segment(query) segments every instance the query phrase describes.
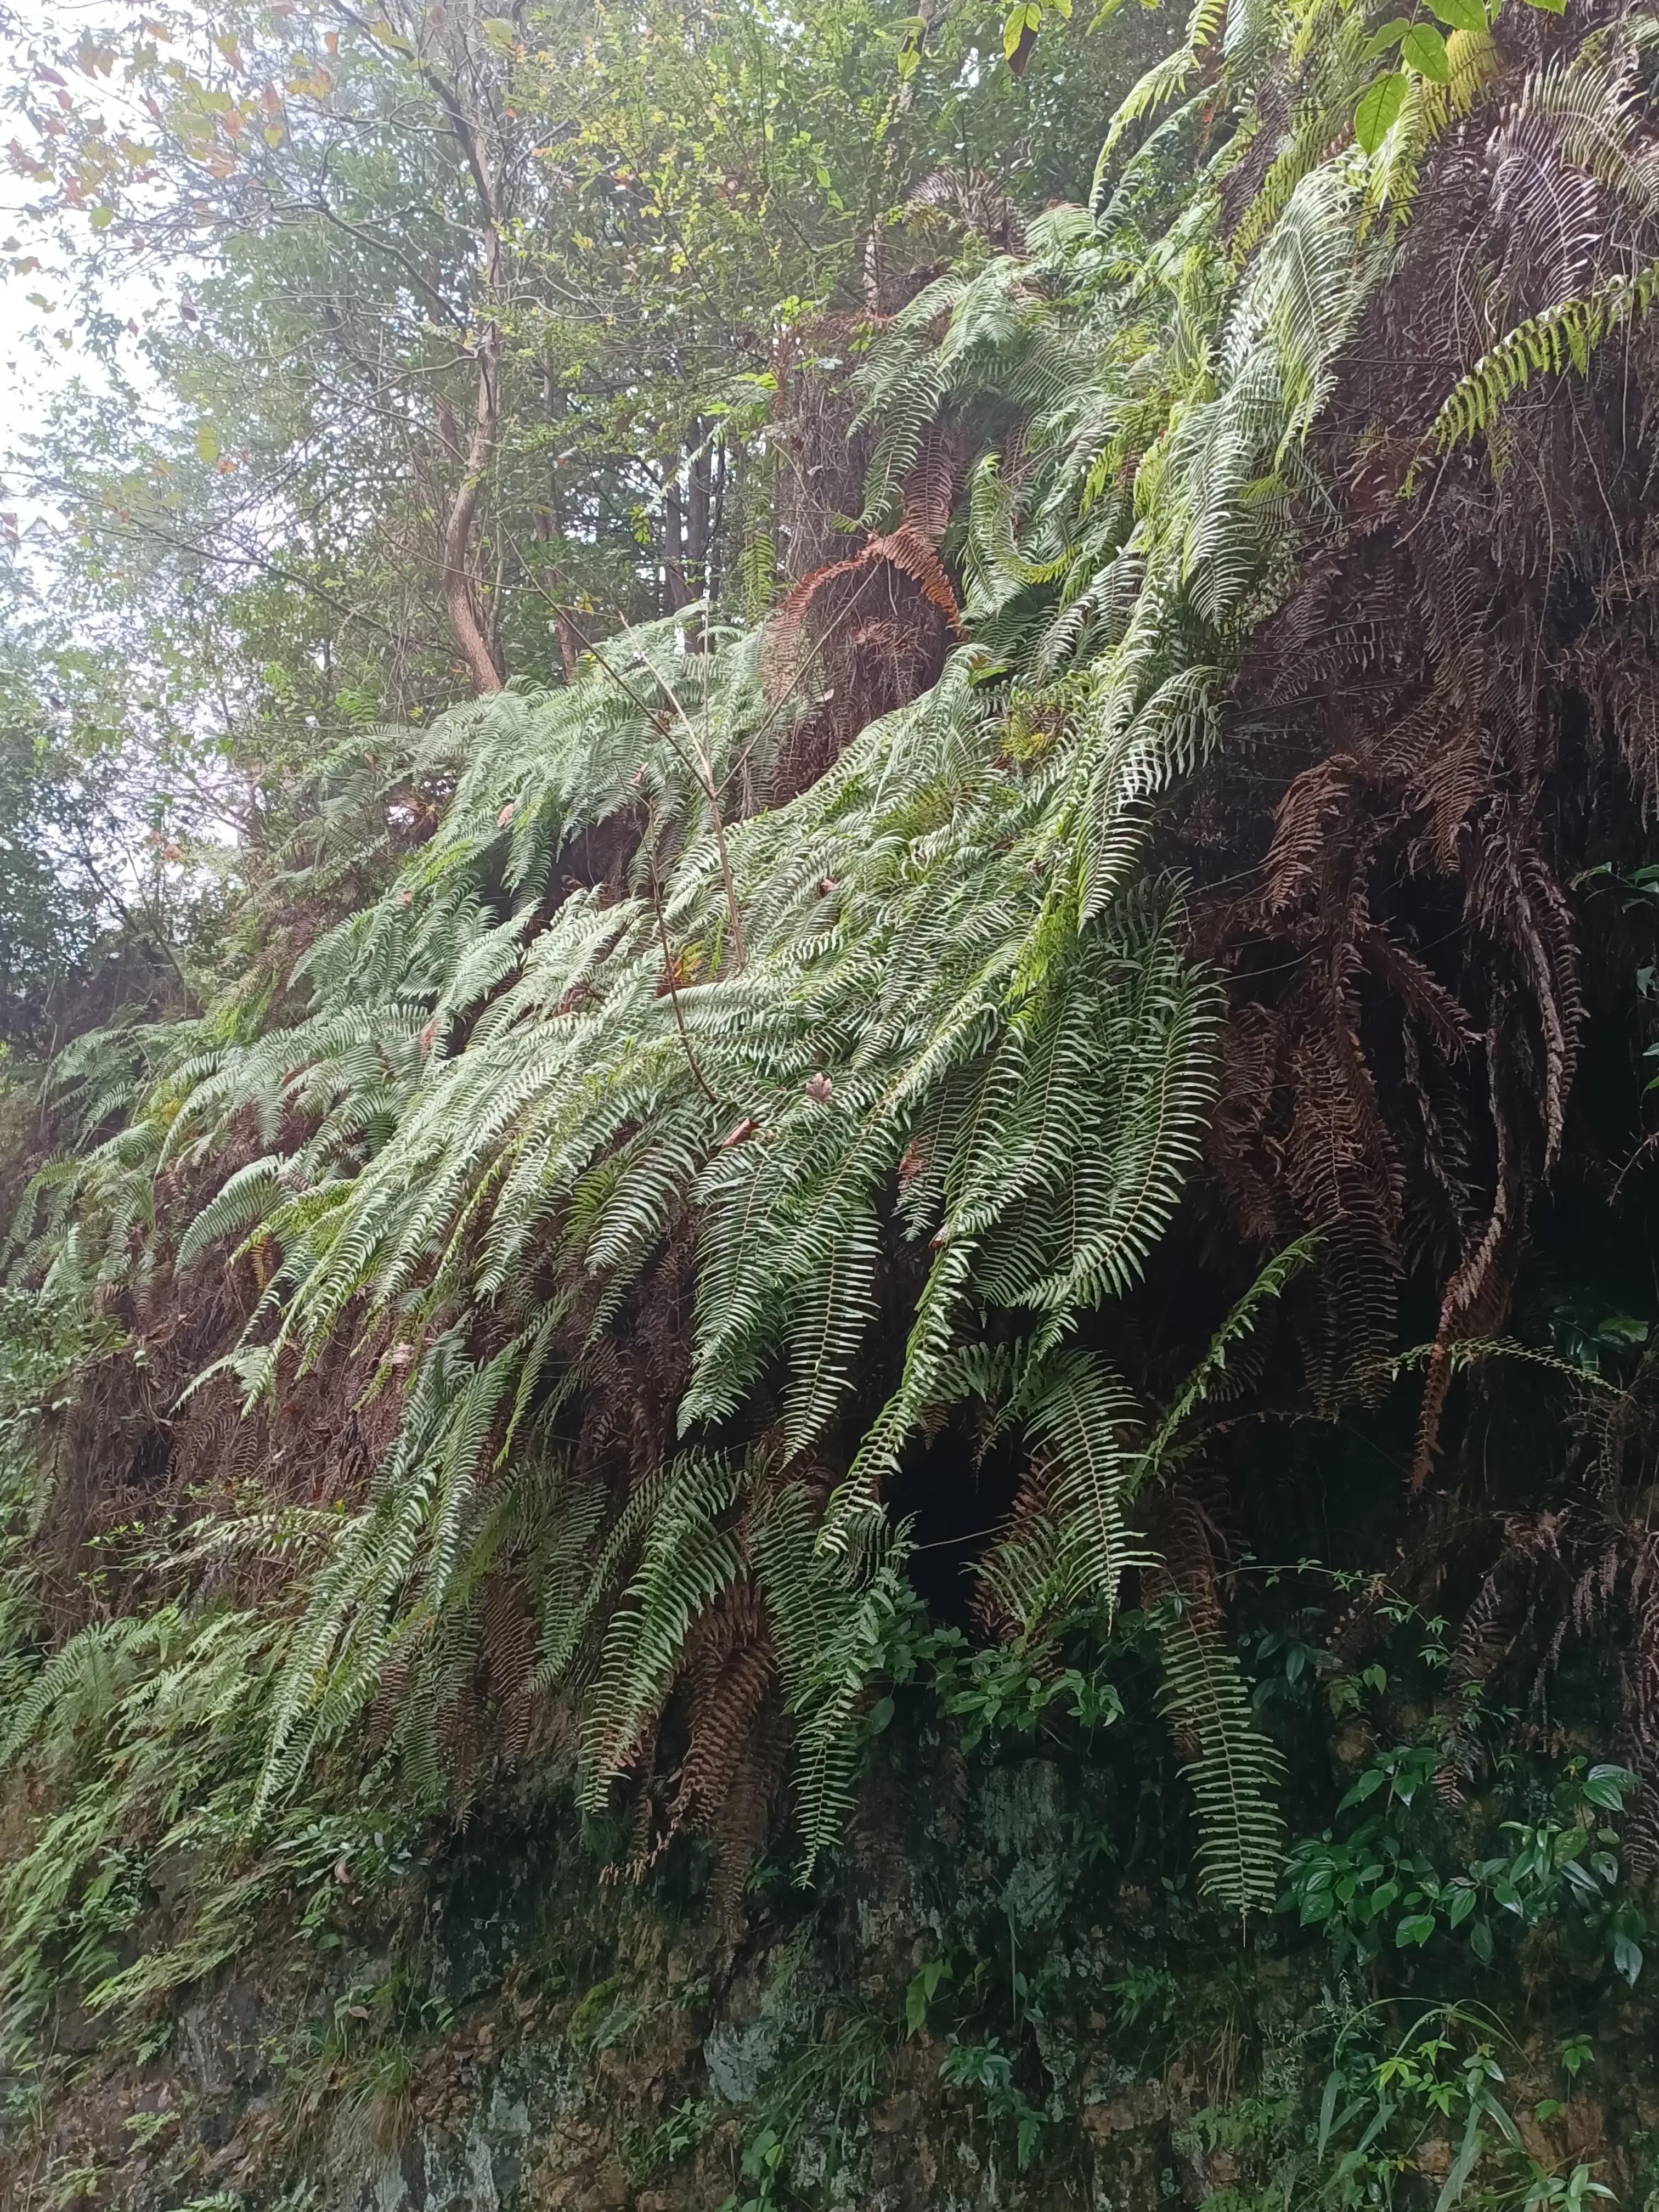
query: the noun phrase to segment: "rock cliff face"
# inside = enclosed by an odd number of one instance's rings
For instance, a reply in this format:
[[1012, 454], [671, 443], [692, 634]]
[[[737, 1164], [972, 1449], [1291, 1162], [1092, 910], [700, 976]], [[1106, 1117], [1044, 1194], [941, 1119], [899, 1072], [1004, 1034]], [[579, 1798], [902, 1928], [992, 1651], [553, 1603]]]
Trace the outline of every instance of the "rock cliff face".
[[[1173, 1889], [1111, 1864], [1070, 1782], [1048, 1759], [1023, 1756], [966, 1779], [946, 1761], [892, 1763], [833, 1880], [809, 1893], [763, 1869], [734, 1923], [705, 1911], [695, 1865], [647, 1887], [603, 1881], [598, 1854], [564, 1804], [527, 1804], [448, 1840], [409, 1881], [397, 1911], [364, 1914], [351, 1939], [319, 1953], [294, 1936], [257, 1946], [240, 1972], [190, 1995], [150, 2050], [91, 2047], [35, 2130], [17, 2133], [4, 2202], [29, 2210], [89, 2200], [136, 2212], [761, 2212], [787, 2206], [882, 2212], [994, 2212], [994, 2207], [1262, 2212], [1270, 2205], [1362, 2203], [1308, 2165], [1334, 2050], [1376, 2010], [1326, 1969], [1323, 1950], [1286, 1948], [1283, 1923], [1222, 1942]], [[1659, 2122], [1650, 2014], [1635, 2002], [1586, 2016], [1567, 1960], [1540, 1954], [1512, 2040], [1486, 2014], [1519, 2130], [1516, 2172], [1586, 2160], [1629, 2207], [1650, 2203]], [[1460, 2149], [1456, 2119], [1420, 2127], [1382, 2202], [1431, 2207]], [[1395, 2001], [1405, 2029], [1432, 2011], [1417, 1996]], [[1559, 2053], [1577, 2036], [1577, 2064], [1564, 2086]], [[58, 2048], [94, 2038], [64, 2020]]]

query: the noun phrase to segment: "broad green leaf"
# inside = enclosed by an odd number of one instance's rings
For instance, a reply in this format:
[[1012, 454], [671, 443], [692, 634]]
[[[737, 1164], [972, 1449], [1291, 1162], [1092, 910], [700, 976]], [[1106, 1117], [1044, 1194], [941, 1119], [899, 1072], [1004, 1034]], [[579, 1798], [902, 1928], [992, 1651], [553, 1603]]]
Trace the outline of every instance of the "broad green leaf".
[[1615, 1764], [1602, 1763], [1591, 1767], [1583, 1786], [1583, 1794], [1587, 1800], [1599, 1806], [1615, 1811], [1622, 1810], [1624, 1795], [1637, 1785], [1638, 1778], [1628, 1769]]
[[1003, 46], [1005, 57], [1012, 60], [1027, 29], [1035, 33], [1040, 27], [1042, 12], [1036, 0], [1017, 0], [1017, 3], [1009, 12], [1003, 27]]
[[204, 463], [210, 465], [218, 459], [221, 448], [214, 431], [209, 422], [198, 422], [196, 432], [195, 441], [198, 457]]
[[1376, 1768], [1368, 1768], [1362, 1772], [1340, 1802], [1339, 1811], [1364, 1802], [1382, 1787], [1384, 1778], [1381, 1771]]
[[1624, 1787], [1623, 1778], [1602, 1777], [1594, 1775], [1583, 1784], [1583, 1795], [1588, 1802], [1599, 1807], [1615, 1811], [1622, 1810]]
[[1399, 114], [1406, 91], [1406, 78], [1396, 70], [1376, 79], [1361, 97], [1355, 112], [1354, 125], [1358, 143], [1367, 155], [1374, 154]]
[[1397, 15], [1385, 22], [1372, 34], [1364, 49], [1365, 58], [1373, 59], [1396, 46], [1412, 26], [1411, 19]]
[[1402, 59], [1423, 76], [1437, 82], [1449, 82], [1450, 66], [1443, 34], [1432, 25], [1418, 23], [1406, 33], [1401, 45]]
[[1488, 27], [1486, 12], [1481, 0], [1428, 0], [1432, 11], [1449, 28], [1479, 34], [1486, 33]]

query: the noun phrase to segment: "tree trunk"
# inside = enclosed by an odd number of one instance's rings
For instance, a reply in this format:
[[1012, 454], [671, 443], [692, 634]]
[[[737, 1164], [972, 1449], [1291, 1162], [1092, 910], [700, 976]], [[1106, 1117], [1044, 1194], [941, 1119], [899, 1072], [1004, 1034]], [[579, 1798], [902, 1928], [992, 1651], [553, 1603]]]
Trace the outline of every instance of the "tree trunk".
[[669, 611], [678, 612], [694, 597], [686, 575], [685, 517], [677, 476], [671, 476], [664, 503], [664, 564]]
[[504, 213], [491, 145], [492, 119], [487, 107], [470, 106], [463, 89], [470, 81], [464, 73], [452, 79], [428, 64], [425, 72], [441, 103], [477, 194], [482, 264], [479, 313], [483, 332], [473, 349], [477, 382], [474, 416], [463, 453], [452, 413], [441, 403], [441, 425], [461, 472], [446, 521], [442, 545], [444, 599], [449, 622], [478, 692], [490, 694], [503, 688], [505, 676], [492, 594], [484, 580], [483, 556], [475, 534], [485, 476], [494, 455], [500, 425], [501, 335], [499, 316], [505, 300], [502, 264]]
[[445, 433], [461, 463], [462, 474], [447, 519], [443, 544], [443, 589], [449, 621], [477, 691], [486, 694], [501, 690], [505, 678], [490, 598], [483, 584], [481, 556], [475, 530], [483, 475], [494, 450], [499, 420], [499, 337], [493, 325], [477, 346], [477, 404], [463, 454], [450, 410], [443, 409]]
[[692, 453], [689, 468], [685, 572], [689, 597], [700, 599], [707, 594], [711, 511], [711, 470], [707, 425], [699, 418], [691, 424]]
[[[555, 629], [564, 676], [568, 681], [574, 673], [582, 649], [574, 623], [556, 597], [562, 580], [561, 566], [554, 562], [545, 570], [543, 587], [553, 606]], [[537, 542], [546, 546], [556, 538], [562, 544], [564, 531], [556, 458], [549, 457], [545, 498], [536, 516], [534, 529]], [[544, 418], [550, 426], [562, 420], [565, 410], [562, 395], [556, 388], [550, 368], [544, 365], [543, 374]]]

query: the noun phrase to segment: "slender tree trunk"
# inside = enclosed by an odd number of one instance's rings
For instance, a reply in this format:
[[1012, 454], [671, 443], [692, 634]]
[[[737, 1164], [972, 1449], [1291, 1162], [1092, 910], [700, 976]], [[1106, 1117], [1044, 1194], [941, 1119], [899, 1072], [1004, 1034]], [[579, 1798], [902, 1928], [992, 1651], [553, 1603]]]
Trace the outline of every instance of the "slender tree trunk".
[[664, 562], [669, 611], [678, 611], [695, 596], [689, 585], [686, 571], [685, 512], [676, 474], [671, 476], [664, 502], [665, 553]]
[[[578, 635], [568, 614], [557, 601], [557, 591], [562, 581], [562, 568], [557, 562], [550, 564], [544, 580], [555, 604], [554, 623], [562, 669], [568, 681], [573, 674], [582, 651]], [[534, 534], [538, 542], [544, 545], [563, 540], [564, 532], [556, 457], [549, 456], [545, 498], [535, 518]], [[550, 426], [562, 420], [565, 411], [562, 395], [556, 391], [550, 367], [544, 366], [543, 392], [544, 419]]]
[[451, 416], [447, 432], [461, 463], [461, 476], [446, 520], [443, 544], [443, 589], [448, 619], [478, 692], [501, 690], [505, 679], [490, 596], [483, 582], [482, 559], [476, 529], [483, 475], [493, 455], [499, 423], [499, 334], [492, 325], [478, 345], [477, 402], [464, 453]]
[[707, 592], [711, 513], [711, 457], [708, 442], [708, 426], [700, 418], [693, 422], [691, 434], [693, 447], [689, 469], [685, 570], [689, 595], [693, 598], [703, 597]]
[[715, 447], [713, 457], [712, 500], [704, 575], [704, 591], [712, 611], [720, 601], [723, 582], [721, 559], [724, 541], [722, 531], [729, 465], [728, 449], [723, 435]]
[[477, 526], [485, 478], [495, 453], [501, 422], [501, 313], [506, 293], [502, 239], [505, 216], [491, 144], [491, 119], [487, 109], [470, 105], [463, 89], [468, 80], [464, 71], [453, 80], [430, 66], [426, 72], [442, 104], [477, 191], [482, 260], [479, 317], [483, 331], [472, 350], [477, 373], [477, 401], [464, 449], [447, 409], [440, 420], [461, 473], [445, 520], [442, 550], [444, 601], [452, 629], [479, 693], [501, 690], [506, 673], [499, 641], [494, 595], [486, 583]]

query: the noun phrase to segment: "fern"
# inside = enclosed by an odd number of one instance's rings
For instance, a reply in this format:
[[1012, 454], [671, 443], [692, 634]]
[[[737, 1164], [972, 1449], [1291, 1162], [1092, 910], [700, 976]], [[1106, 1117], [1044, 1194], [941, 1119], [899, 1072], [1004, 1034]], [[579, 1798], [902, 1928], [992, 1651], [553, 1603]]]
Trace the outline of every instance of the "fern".
[[222, 1239], [243, 1237], [266, 1219], [282, 1192], [283, 1162], [280, 1156], [266, 1155], [232, 1172], [213, 1200], [191, 1220], [179, 1241], [174, 1265], [181, 1273], [208, 1246]]
[[1098, 198], [1102, 170], [1124, 135], [1134, 125], [1184, 89], [1200, 66], [1200, 58], [1222, 28], [1227, 15], [1226, 0], [1195, 0], [1182, 45], [1146, 70], [1121, 103], [1109, 125], [1095, 182], [1095, 196]]
[[[17, 1231], [22, 1265], [91, 1296], [258, 1237], [262, 1286], [244, 1337], [210, 1369], [273, 1403], [337, 1360], [398, 1425], [376, 1469], [305, 1565], [265, 1691], [253, 1819], [286, 1819], [313, 1766], [395, 1685], [392, 1746], [425, 1803], [441, 1785], [435, 1717], [471, 1679], [489, 1577], [505, 1556], [523, 1561], [540, 1630], [532, 1687], [574, 1707], [589, 1807], [640, 1764], [710, 1613], [762, 1601], [795, 1734], [797, 1818], [809, 1864], [829, 1847], [850, 1802], [862, 1705], [904, 1592], [905, 1542], [884, 1497], [919, 1432], [963, 1397], [1020, 1428], [1050, 1510], [988, 1567], [1031, 1631], [1072, 1604], [1116, 1605], [1126, 1571], [1152, 1565], [1131, 1525], [1135, 1493], [1186, 1455], [1191, 1419], [1255, 1312], [1300, 1262], [1276, 1262], [1152, 1433], [1104, 1345], [1182, 1201], [1215, 1107], [1219, 988], [1191, 950], [1184, 890], [1155, 856], [1164, 810], [1217, 756], [1223, 704], [1291, 546], [1331, 519], [1313, 445], [1339, 360], [1389, 262], [1367, 177], [1334, 143], [1364, 42], [1358, 16], [1322, 3], [1279, 26], [1262, 7], [1197, 0], [1176, 50], [1140, 79], [1110, 124], [1092, 205], [1044, 210], [1016, 254], [975, 245], [872, 332], [855, 380], [872, 448], [858, 544], [746, 632], [714, 625], [693, 653], [676, 622], [625, 630], [554, 690], [515, 690], [340, 750], [325, 770], [326, 866], [350, 866], [353, 809], [421, 779], [450, 792], [431, 836], [295, 964], [278, 1018], [245, 1001], [167, 1036], [132, 1031], [81, 1048], [58, 1073], [85, 1116], [86, 1151], [37, 1176]], [[858, 731], [818, 780], [782, 805], [744, 811], [810, 708], [766, 679], [770, 648], [796, 650], [816, 591], [880, 576], [921, 601], [947, 657], [923, 695]], [[1170, 1623], [1171, 1708], [1197, 1735], [1206, 1884], [1242, 1910], [1259, 1901], [1261, 1765], [1215, 1638]], [[966, 506], [941, 545], [899, 519], [902, 486], [945, 415], [981, 441]], [[772, 595], [770, 541], [757, 516], [744, 588], [757, 612]], [[1263, 177], [1229, 228], [1223, 189], [1259, 143]], [[817, 1457], [847, 1473], [820, 1513], [797, 1478]], [[881, 1329], [896, 1329], [885, 1403], [866, 1399]], [[1282, 131], [1258, 88], [1276, 70], [1289, 86]], [[599, 832], [617, 859], [602, 885], [583, 872]]]
[[790, 1483], [779, 1490], [754, 1523], [750, 1541], [770, 1620], [788, 1708], [797, 1717], [795, 1811], [803, 1847], [803, 1875], [809, 1874], [822, 1854], [837, 1841], [851, 1808], [859, 1750], [858, 1720], [872, 1679], [886, 1661], [890, 1626], [904, 1605], [905, 1531], [882, 1532], [874, 1550], [855, 1567], [845, 1554], [823, 1546], [800, 1486]]
[[[1559, 374], [1570, 368], [1583, 375], [1595, 349], [1620, 328], [1646, 315], [1659, 289], [1659, 260], [1653, 260], [1632, 275], [1615, 277], [1584, 296], [1554, 305], [1517, 326], [1481, 357], [1446, 398], [1429, 429], [1426, 442], [1442, 453], [1451, 451], [1458, 443], [1492, 430], [1515, 391], [1526, 388], [1534, 374]], [[1414, 485], [1420, 462], [1407, 480], [1407, 491]]]
[[1183, 1453], [1182, 1433], [1193, 1417], [1224, 1378], [1231, 1352], [1253, 1332], [1265, 1308], [1278, 1298], [1311, 1265], [1318, 1248], [1318, 1237], [1311, 1235], [1294, 1241], [1267, 1263], [1243, 1297], [1234, 1304], [1137, 1455], [1133, 1487], [1137, 1490], [1171, 1470]]
[[737, 1478], [729, 1464], [692, 1458], [668, 1471], [643, 1532], [639, 1565], [606, 1630], [583, 1738], [582, 1802], [592, 1810], [602, 1806], [611, 1784], [635, 1756], [642, 1729], [656, 1714], [678, 1666], [691, 1622], [736, 1580], [743, 1562], [734, 1537], [720, 1524], [736, 1500]]
[[1065, 1596], [1068, 1606], [1093, 1599], [1110, 1615], [1116, 1608], [1122, 1576], [1129, 1566], [1146, 1564], [1146, 1556], [1132, 1548], [1124, 1516], [1128, 1459], [1124, 1439], [1137, 1422], [1139, 1409], [1123, 1382], [1095, 1354], [1070, 1352], [1051, 1356], [1022, 1392], [1017, 1403], [1032, 1451], [1047, 1465], [1054, 1510], [1063, 1533], [1066, 1559]]
[[1284, 1769], [1281, 1756], [1255, 1723], [1237, 1657], [1179, 1595], [1163, 1599], [1154, 1614], [1164, 1672], [1159, 1708], [1179, 1729], [1190, 1733], [1196, 1749], [1182, 1771], [1194, 1796], [1200, 1826], [1197, 1864], [1200, 1890], [1218, 1905], [1243, 1917], [1272, 1909], [1279, 1893], [1285, 1826], [1276, 1802]]

